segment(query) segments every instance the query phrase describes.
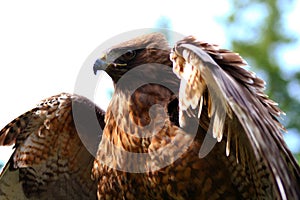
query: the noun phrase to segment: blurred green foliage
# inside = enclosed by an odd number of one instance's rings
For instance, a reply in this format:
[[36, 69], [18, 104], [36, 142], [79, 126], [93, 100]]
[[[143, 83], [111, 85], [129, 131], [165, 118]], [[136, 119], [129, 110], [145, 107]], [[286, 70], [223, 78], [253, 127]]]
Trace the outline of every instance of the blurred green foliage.
[[[296, 97], [295, 93], [299, 93], [300, 83], [300, 69], [291, 73], [285, 72], [281, 56], [281, 50], [295, 43], [297, 39], [294, 35], [286, 26], [286, 17], [293, 5], [293, 0], [287, 2], [278, 0], [229, 0], [231, 8], [229, 13], [222, 19], [222, 24], [224, 24], [227, 35], [230, 41], [231, 48], [235, 51], [240, 53], [254, 69], [267, 83], [267, 93], [274, 101], [279, 102], [279, 106], [287, 115], [283, 122], [287, 129], [295, 130], [300, 134], [300, 119], [299, 121], [300, 101]], [[300, 160], [300, 154], [296, 157]], [[292, 83], [294, 87], [290, 87]]]
[[[280, 59], [277, 55], [278, 51], [284, 46], [294, 43], [296, 40], [290, 32], [284, 26], [284, 17], [287, 13], [289, 9], [286, 5], [281, 7], [281, 1], [277, 0], [269, 0], [265, 1], [257, 0], [246, 1], [238, 0], [230, 0], [232, 8], [230, 12], [224, 21], [226, 26], [230, 29], [228, 37], [231, 39], [232, 50], [238, 52], [248, 61], [251, 66], [261, 69], [266, 77], [264, 77], [268, 83], [267, 90], [268, 95], [277, 102], [280, 102], [280, 108], [289, 114], [287, 115], [285, 124], [287, 128], [296, 128], [300, 133], [300, 125], [298, 117], [297, 117], [300, 110], [300, 102], [293, 96], [288, 88], [290, 83], [295, 80], [300, 81], [300, 71], [289, 75], [282, 70], [284, 66], [280, 66]], [[251, 21], [251, 15], [257, 16], [252, 18], [256, 21]], [[258, 13], [250, 13], [255, 11]]]
[[298, 160], [298, 164], [300, 165], [300, 153], [296, 153], [298, 154], [295, 154], [296, 159]]

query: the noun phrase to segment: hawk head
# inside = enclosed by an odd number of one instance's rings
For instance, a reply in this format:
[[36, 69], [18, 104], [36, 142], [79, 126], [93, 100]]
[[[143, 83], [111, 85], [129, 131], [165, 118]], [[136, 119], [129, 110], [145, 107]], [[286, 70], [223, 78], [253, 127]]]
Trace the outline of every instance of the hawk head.
[[93, 69], [95, 74], [99, 70], [105, 70], [115, 83], [128, 71], [135, 67], [140, 66], [144, 64], [156, 63], [166, 65], [171, 67], [171, 62], [169, 58], [170, 49], [167, 41], [164, 35], [160, 33], [153, 33], [141, 36], [114, 46], [106, 51], [102, 57], [95, 62]]

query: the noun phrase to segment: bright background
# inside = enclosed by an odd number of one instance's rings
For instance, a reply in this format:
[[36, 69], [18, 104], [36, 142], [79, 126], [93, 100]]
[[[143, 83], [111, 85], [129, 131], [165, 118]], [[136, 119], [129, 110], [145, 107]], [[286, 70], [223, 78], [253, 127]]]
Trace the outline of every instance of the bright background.
[[[130, 0], [126, 1], [60, 1], [56, 0], [48, 1], [18, 1], [13, 0], [9, 1], [1, 1], [0, 6], [0, 90], [1, 97], [0, 104], [0, 129], [16, 117], [32, 108], [42, 99], [63, 92], [73, 92], [75, 80], [80, 69], [87, 56], [99, 45], [111, 37], [126, 31], [141, 28], [151, 28], [157, 26], [159, 19], [166, 18], [171, 21], [170, 27], [175, 31], [187, 35], [195, 35], [200, 39], [219, 44], [225, 47], [229, 46], [226, 39], [226, 28], [220, 24], [220, 18], [230, 10], [230, 4], [226, 1], [215, 0], [205, 1], [161, 1], [157, 0], [147, 1]], [[298, 42], [291, 50], [287, 49], [281, 54], [282, 62], [286, 63], [286, 70], [293, 70], [300, 65], [300, 46]], [[295, 1], [293, 6], [286, 18], [285, 22], [289, 29], [293, 30], [297, 37], [300, 38], [300, 29], [299, 25], [300, 13], [300, 1]], [[0, 148], [0, 161], [8, 158], [10, 154], [7, 148]], [[292, 148], [298, 148], [297, 137], [293, 137], [288, 142]], [[257, 9], [254, 13], [253, 17], [258, 14]], [[292, 142], [296, 142], [293, 146]]]

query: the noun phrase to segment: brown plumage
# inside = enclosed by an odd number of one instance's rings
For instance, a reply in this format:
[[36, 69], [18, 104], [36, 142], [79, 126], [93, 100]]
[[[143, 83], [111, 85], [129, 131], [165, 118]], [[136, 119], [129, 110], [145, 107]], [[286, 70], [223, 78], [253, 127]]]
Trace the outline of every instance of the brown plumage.
[[[104, 57], [96, 62], [93, 70], [104, 69], [111, 76], [115, 84], [115, 92], [107, 111], [105, 120], [106, 124], [95, 161], [93, 169], [93, 175], [98, 181], [98, 199], [105, 199], [262, 199], [296, 199], [299, 195], [299, 167], [283, 140], [281, 134], [283, 127], [276, 119], [281, 112], [274, 103], [263, 92], [264, 82], [252, 73], [241, 67], [247, 63], [237, 54], [232, 52], [204, 42], [198, 42], [192, 37], [188, 37], [177, 43], [170, 58], [174, 62], [173, 70], [181, 79], [181, 84], [167, 71], [163, 77], [159, 77], [160, 71], [153, 63], [166, 65], [172, 67], [169, 58], [170, 51], [164, 38], [161, 34], [148, 34], [111, 48]], [[142, 128], [151, 123], [148, 112], [150, 107], [158, 103], [163, 111], [157, 110], [152, 117], [152, 121], [162, 121], [164, 125], [152, 137], [140, 137], [141, 129], [143, 134], [148, 135]], [[157, 84], [145, 84], [137, 90], [132, 91], [131, 85], [143, 80], [150, 75], [165, 82]], [[197, 116], [199, 116], [199, 128], [194, 139], [189, 128], [198, 123]], [[125, 152], [142, 153], [146, 155], [143, 159]], [[165, 86], [168, 81], [180, 94]], [[130, 70], [136, 70], [135, 75], [131, 77]], [[122, 82], [123, 76], [129, 78]], [[167, 148], [173, 144], [176, 148]], [[179, 109], [178, 111], [177, 96], [179, 100]], [[137, 173], [145, 170], [147, 173]], [[208, 126], [212, 120], [212, 127]], [[165, 166], [160, 164], [168, 162]]]
[[[78, 112], [86, 117], [93, 113], [97, 113], [99, 124], [104, 128], [104, 112], [87, 99], [81, 96], [63, 93], [44, 100], [34, 108], [20, 116], [14, 120], [1, 130], [0, 135], [0, 145], [9, 145], [14, 144], [14, 152], [1, 174], [0, 181], [0, 199], [96, 199], [96, 187], [95, 183], [91, 178], [91, 170], [94, 158], [82, 143], [81, 136], [83, 139], [85, 134], [90, 134], [90, 124], [88, 119], [80, 121], [75, 128], [73, 113]], [[100, 139], [96, 135], [96, 141]], [[80, 131], [80, 136], [78, 135], [78, 131]]]
[[[106, 71], [114, 81], [115, 91], [104, 118], [104, 113], [91, 102], [81, 96], [64, 94], [49, 98], [35, 108], [11, 122], [0, 133], [0, 145], [15, 144], [15, 151], [0, 178], [0, 196], [7, 199], [24, 198], [50, 198], [97, 199], [295, 199], [299, 198], [300, 176], [299, 167], [283, 140], [281, 132], [284, 128], [276, 119], [282, 112], [263, 92], [264, 82], [252, 73], [241, 67], [247, 63], [237, 54], [204, 42], [199, 42], [192, 37], [188, 37], [178, 42], [172, 51], [162, 34], [154, 33], [139, 37], [110, 48], [102, 58], [96, 61], [93, 72], [101, 69]], [[73, 120], [71, 102], [80, 106], [77, 112], [85, 116], [84, 112], [96, 113], [99, 125], [104, 128], [102, 138], [99, 130], [90, 123], [90, 119], [84, 117], [76, 129]], [[97, 151], [95, 160], [80, 140], [92, 145], [92, 152]], [[89, 139], [96, 133], [96, 138]]]

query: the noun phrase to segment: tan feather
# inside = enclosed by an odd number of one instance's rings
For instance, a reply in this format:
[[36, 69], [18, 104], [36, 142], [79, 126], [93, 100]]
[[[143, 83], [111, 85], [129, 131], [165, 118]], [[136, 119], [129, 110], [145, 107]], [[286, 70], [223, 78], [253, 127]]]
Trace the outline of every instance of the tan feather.
[[231, 129], [229, 125], [227, 128], [227, 135], [226, 150], [226, 156], [229, 156], [230, 152], [230, 148], [232, 147], [230, 147], [231, 137], [231, 130], [229, 129]]

